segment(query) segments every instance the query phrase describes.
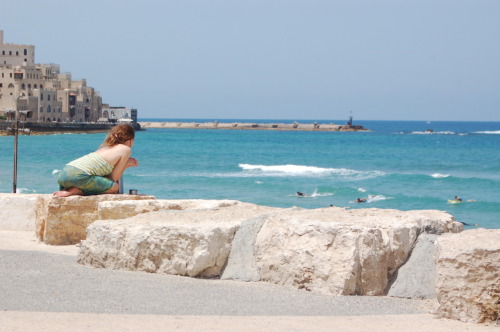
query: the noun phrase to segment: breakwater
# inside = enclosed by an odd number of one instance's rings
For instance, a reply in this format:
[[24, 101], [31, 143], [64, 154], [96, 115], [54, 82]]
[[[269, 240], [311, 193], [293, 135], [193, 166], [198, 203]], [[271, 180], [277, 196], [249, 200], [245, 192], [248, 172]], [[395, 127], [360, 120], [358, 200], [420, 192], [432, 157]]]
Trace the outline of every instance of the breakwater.
[[330, 123], [297, 123], [247, 123], [243, 122], [221, 123], [216, 121], [203, 123], [193, 122], [139, 122], [142, 129], [153, 128], [178, 129], [220, 129], [243, 130], [266, 130], [301, 131], [366, 131], [365, 127], [358, 125], [341, 125]]

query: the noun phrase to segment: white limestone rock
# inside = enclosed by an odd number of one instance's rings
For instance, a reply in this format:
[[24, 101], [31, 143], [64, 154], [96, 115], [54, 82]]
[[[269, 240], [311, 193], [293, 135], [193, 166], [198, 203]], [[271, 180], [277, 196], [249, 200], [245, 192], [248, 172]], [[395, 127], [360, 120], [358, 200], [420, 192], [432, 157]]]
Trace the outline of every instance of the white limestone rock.
[[[224, 279], [255, 281], [259, 280], [329, 294], [383, 295], [391, 277], [407, 259], [419, 235], [423, 233], [439, 234], [461, 230], [461, 224], [454, 222], [452, 216], [442, 211], [407, 211], [371, 209], [349, 210], [334, 207], [314, 210], [295, 208], [286, 209], [267, 207], [232, 201], [216, 201], [208, 202], [194, 201], [174, 202], [165, 200], [161, 202], [147, 201], [131, 203], [126, 201], [100, 204], [100, 211], [117, 209], [116, 216], [134, 214], [141, 210], [158, 209], [163, 210], [140, 214], [125, 219], [101, 220], [95, 222], [87, 228], [87, 238], [81, 245], [78, 261], [83, 264], [118, 269], [124, 269], [199, 277], [220, 277]], [[130, 208], [130, 204], [137, 204], [137, 209]]]
[[181, 200], [149, 199], [139, 201], [135, 200], [113, 201], [105, 201], [99, 203], [98, 210], [99, 219], [121, 219], [137, 215], [143, 213], [165, 210], [183, 210], [206, 209], [212, 209], [241, 204], [241, 202], [233, 200], [203, 200], [199, 199], [195, 200]]
[[37, 194], [0, 194], [0, 230], [21, 231], [32, 231], [35, 229], [36, 221], [37, 209], [41, 195]]
[[255, 252], [256, 262], [260, 272], [261, 280], [277, 284], [299, 288], [322, 293], [338, 295], [383, 295], [389, 279], [392, 275], [406, 260], [419, 234], [423, 232], [438, 234], [461, 229], [449, 214], [441, 211], [428, 210], [422, 211], [407, 211], [372, 209], [353, 210], [331, 207], [331, 208], [311, 210], [291, 209], [272, 216], [266, 220], [257, 237], [255, 244]]
[[471, 323], [494, 322], [500, 318], [500, 229], [476, 229], [465, 231], [459, 234], [451, 234], [440, 237], [437, 241], [438, 250], [436, 291], [439, 304], [436, 316], [440, 318], [449, 318]]
[[176, 210], [151, 212], [120, 220], [101, 220], [95, 222], [87, 228], [87, 238], [82, 243], [78, 257], [78, 262], [87, 265], [117, 269], [123, 269], [197, 277], [214, 277], [219, 276], [231, 249], [231, 244], [235, 233], [241, 222], [256, 215], [262, 214], [272, 208], [261, 207], [251, 204], [239, 203], [241, 204], [205, 210], [191, 210], [183, 211]]

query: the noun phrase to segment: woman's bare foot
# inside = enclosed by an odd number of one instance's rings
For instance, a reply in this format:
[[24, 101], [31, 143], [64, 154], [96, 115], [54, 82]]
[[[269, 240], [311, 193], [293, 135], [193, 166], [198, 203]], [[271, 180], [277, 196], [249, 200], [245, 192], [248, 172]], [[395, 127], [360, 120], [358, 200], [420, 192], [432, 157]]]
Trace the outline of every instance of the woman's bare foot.
[[60, 197], [68, 197], [74, 195], [83, 195], [83, 193], [80, 189], [73, 187], [71, 189], [65, 190], [57, 191], [53, 193], [53, 196]]
[[72, 195], [69, 191], [61, 190], [62, 191], [57, 191], [53, 193], [53, 196], [60, 197], [67, 197]]

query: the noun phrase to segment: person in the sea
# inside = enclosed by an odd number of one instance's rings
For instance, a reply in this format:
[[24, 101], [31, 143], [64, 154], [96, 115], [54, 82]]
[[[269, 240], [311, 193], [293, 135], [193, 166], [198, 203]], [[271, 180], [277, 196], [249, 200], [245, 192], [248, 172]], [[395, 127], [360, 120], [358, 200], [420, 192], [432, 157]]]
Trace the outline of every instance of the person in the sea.
[[54, 192], [54, 196], [62, 197], [66, 197], [74, 195], [86, 195], [113, 194], [119, 192], [119, 186], [118, 182], [127, 167], [138, 167], [138, 162], [135, 158], [131, 158], [132, 148], [134, 144], [135, 133], [133, 127], [125, 124], [121, 124], [113, 127], [98, 150], [72, 161], [65, 166], [59, 174], [58, 181], [60, 187], [59, 191]]
[[364, 198], [357, 198], [356, 202], [361, 203], [366, 202], [366, 199]]
[[461, 198], [457, 198], [459, 197], [455, 195], [454, 198], [455, 201], [460, 201], [461, 203], [462, 199]]
[[303, 197], [306, 196], [303, 192], [296, 192], [296, 195], [299, 196]]

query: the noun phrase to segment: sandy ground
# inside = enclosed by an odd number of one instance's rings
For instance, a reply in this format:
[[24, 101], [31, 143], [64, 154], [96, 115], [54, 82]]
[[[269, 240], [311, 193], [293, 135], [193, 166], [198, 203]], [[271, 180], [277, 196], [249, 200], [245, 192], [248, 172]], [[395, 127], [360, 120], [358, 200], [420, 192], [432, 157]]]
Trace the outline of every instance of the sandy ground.
[[21, 312], [0, 312], [1, 330], [6, 331], [147, 331], [299, 331], [363, 331], [417, 331], [421, 332], [462, 331], [499, 331], [499, 328], [466, 324], [453, 321], [435, 320], [428, 314], [388, 316], [349, 316], [345, 317], [303, 316], [194, 316], [138, 315], [124, 315], [73, 313]]
[[[467, 324], [455, 321], [434, 319], [430, 313], [388, 315], [384, 314], [367, 314], [365, 309], [362, 316], [355, 312], [350, 315], [277, 315], [247, 315], [181, 314], [183, 315], [105, 313], [98, 310], [94, 312], [62, 312], [58, 309], [50, 308], [46, 310], [33, 310], [27, 305], [26, 309], [16, 310], [6, 307], [0, 307], [0, 331], [107, 331], [111, 330], [126, 331], [168, 331], [172, 330], [187, 331], [195, 330], [216, 331], [420, 331], [493, 331], [500, 332], [500, 325], [483, 325]], [[52, 255], [62, 255], [66, 257], [77, 256], [78, 246], [49, 246], [39, 242], [32, 232], [0, 231], [0, 250], [21, 252], [48, 253]], [[250, 284], [240, 283], [221, 283], [223, 288], [245, 289]], [[196, 283], [217, 283], [222, 281], [193, 280], [189, 278], [183, 278]], [[303, 291], [293, 290], [290, 298], [297, 298], [303, 295]], [[355, 301], [356, 297], [343, 297], [342, 301]], [[423, 302], [421, 306], [429, 310], [430, 306]], [[129, 273], [135, 277], [136, 272]], [[99, 270], [88, 269], [90, 272]], [[247, 294], [244, 289], [242, 294]]]

